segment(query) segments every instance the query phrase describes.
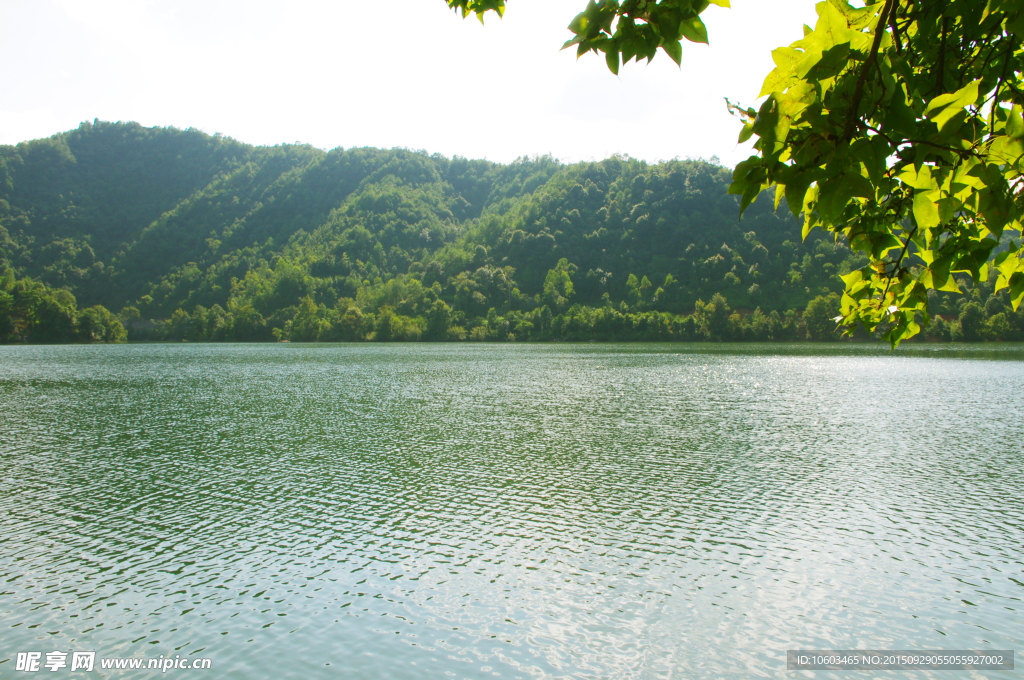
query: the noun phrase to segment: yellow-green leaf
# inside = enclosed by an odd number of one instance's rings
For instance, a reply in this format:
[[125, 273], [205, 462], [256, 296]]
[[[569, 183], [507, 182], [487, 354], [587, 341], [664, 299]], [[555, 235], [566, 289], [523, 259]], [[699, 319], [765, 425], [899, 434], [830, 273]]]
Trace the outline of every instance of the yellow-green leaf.
[[928, 105], [925, 111], [927, 117], [937, 124], [940, 131], [944, 131], [945, 126], [959, 113], [967, 106], [973, 103], [978, 99], [979, 81], [977, 79], [955, 92], [941, 95], [933, 99]]
[[916, 221], [919, 228], [928, 229], [940, 225], [940, 217], [938, 207], [934, 201], [930, 192], [915, 190], [914, 194], [913, 209], [913, 213]]
[[819, 18], [816, 24], [814, 33], [822, 40], [822, 48], [827, 49], [834, 46], [851, 41], [851, 31], [846, 17], [830, 2], [824, 2], [818, 4]]
[[917, 190], [930, 191], [937, 190], [939, 187], [937, 180], [932, 175], [932, 168], [928, 165], [914, 166], [909, 164], [899, 176], [900, 180]]

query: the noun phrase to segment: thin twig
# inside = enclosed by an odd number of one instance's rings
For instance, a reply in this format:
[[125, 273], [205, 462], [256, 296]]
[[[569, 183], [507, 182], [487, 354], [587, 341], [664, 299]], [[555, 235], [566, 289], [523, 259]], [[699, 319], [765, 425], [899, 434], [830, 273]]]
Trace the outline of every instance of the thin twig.
[[999, 94], [1002, 84], [1006, 78], [1009, 63], [1012, 56], [1014, 41], [1011, 37], [1008, 41], [1007, 52], [1004, 62], [1004, 66], [995, 90], [990, 113], [990, 136], [994, 133], [995, 119], [996, 112], [999, 102]]
[[891, 11], [889, 15], [889, 22], [894, 38], [897, 54], [902, 56], [902, 43], [896, 17], [897, 11]]
[[1024, 93], [1019, 89], [1015, 85], [1012, 80], [1008, 80], [1003, 83], [1016, 94], [1020, 97], [1023, 102], [1024, 100]]
[[974, 64], [983, 50], [984, 46], [988, 45], [988, 42], [979, 41], [975, 41], [970, 44], [973, 46], [972, 56], [962, 64], [962, 72], [969, 73]]
[[959, 149], [934, 143], [926, 140], [906, 139], [901, 142], [896, 142], [886, 134], [879, 129], [861, 121], [861, 125], [866, 129], [877, 134], [887, 141], [892, 146], [897, 148], [905, 144], [916, 144], [929, 146], [961, 155], [969, 155], [982, 156], [975, 149], [976, 144], [969, 149]]
[[880, 303], [884, 302], [892, 282], [892, 280], [901, 269], [900, 265], [905, 255], [913, 237], [917, 231], [918, 227], [915, 220], [915, 225], [908, 235], [900, 254], [891, 273], [887, 275], [887, 284], [882, 296]]
[[990, 60], [994, 56], [997, 51], [998, 47], [998, 43], [995, 41], [987, 43], [987, 46], [991, 46], [991, 48], [988, 52], [988, 54], [985, 59], [981, 68], [981, 72], [983, 73], [987, 72]]
[[893, 6], [894, 0], [886, 0], [877, 24], [874, 38], [870, 53], [860, 71], [851, 103], [851, 107], [848, 114], [843, 136], [844, 140], [848, 141], [852, 135], [855, 122], [857, 118], [857, 111], [862, 94], [864, 83], [872, 64], [876, 59], [881, 40], [885, 30], [887, 17]]

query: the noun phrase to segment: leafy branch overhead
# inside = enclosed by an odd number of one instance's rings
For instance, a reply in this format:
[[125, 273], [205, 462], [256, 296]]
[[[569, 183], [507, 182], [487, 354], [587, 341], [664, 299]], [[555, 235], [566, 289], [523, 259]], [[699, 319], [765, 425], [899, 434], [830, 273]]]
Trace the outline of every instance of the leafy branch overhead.
[[681, 41], [685, 39], [697, 43], [708, 44], [708, 31], [699, 16], [710, 4], [728, 7], [730, 0], [628, 0], [624, 2], [591, 0], [585, 11], [579, 14], [568, 26], [576, 36], [564, 44], [563, 49], [577, 45], [577, 57], [592, 51], [604, 53], [608, 68], [617, 75], [620, 63], [627, 63], [632, 59], [653, 59], [660, 47], [677, 63], [681, 63], [682, 52]]
[[[576, 36], [563, 45], [563, 49], [576, 45], [578, 57], [592, 51], [604, 53], [609, 70], [617, 74], [620, 65], [635, 59], [653, 59], [660, 47], [677, 63], [681, 63], [682, 52], [681, 41], [685, 39], [697, 43], [708, 43], [707, 29], [699, 15], [711, 4], [729, 8], [729, 0], [594, 0], [590, 0], [588, 7], [572, 21], [568, 27]], [[474, 13], [482, 22], [485, 12], [494, 10], [500, 16], [504, 14], [505, 0], [446, 0], [450, 8], [461, 12], [463, 18]]]
[[784, 196], [792, 212], [804, 214], [804, 236], [817, 226], [871, 257], [869, 264], [845, 277], [841, 322], [851, 328], [860, 322], [870, 330], [889, 323], [888, 338], [893, 345], [918, 333], [928, 321], [928, 290], [958, 291], [953, 273], [970, 274], [976, 283], [997, 275], [996, 289], [1009, 288], [1014, 309], [1024, 297], [1024, 269], [1019, 248], [1021, 225], [1021, 161], [1024, 156], [1024, 131], [1020, 33], [1023, 2], [960, 0], [943, 3], [889, 0], [859, 8], [834, 0], [818, 4], [818, 23], [801, 40], [772, 52], [776, 67], [766, 78], [760, 95], [767, 97], [757, 110], [732, 107], [747, 120], [739, 141], [756, 136], [755, 155], [737, 166], [730, 191], [741, 195], [742, 210], [763, 190], [774, 185], [776, 206]]
[[[835, 319], [850, 330], [862, 323], [870, 332], [881, 326], [893, 345], [918, 333], [929, 321], [929, 290], [958, 291], [954, 273], [969, 274], [977, 284], [995, 275], [998, 290], [1009, 288], [1014, 309], [1024, 300], [1024, 263], [1021, 256], [1021, 160], [1024, 155], [1024, 82], [1021, 78], [1024, 0], [884, 0], [866, 0], [862, 8], [840, 0], [828, 0], [817, 5], [818, 20], [799, 41], [771, 53], [777, 67], [765, 78], [758, 109], [728, 105], [745, 120], [740, 142], [756, 137], [755, 154], [737, 166], [730, 191], [741, 196], [741, 212], [764, 190], [775, 186], [775, 206], [784, 198], [793, 213], [804, 215], [804, 236], [818, 227], [869, 256], [869, 265], [846, 276], [841, 316]], [[612, 73], [631, 59], [653, 58], [660, 46], [679, 64], [682, 40], [707, 43], [707, 31], [699, 16], [711, 3], [706, 0], [593, 0], [569, 25], [578, 54], [602, 52]], [[449, 0], [449, 6], [480, 15], [489, 8], [502, 13], [504, 2]]]
[[505, 5], [504, 0], [446, 0], [450, 9], [460, 12], [463, 18], [472, 14], [478, 17], [482, 24], [484, 20], [484, 14], [488, 11], [495, 11], [500, 17], [504, 15]]

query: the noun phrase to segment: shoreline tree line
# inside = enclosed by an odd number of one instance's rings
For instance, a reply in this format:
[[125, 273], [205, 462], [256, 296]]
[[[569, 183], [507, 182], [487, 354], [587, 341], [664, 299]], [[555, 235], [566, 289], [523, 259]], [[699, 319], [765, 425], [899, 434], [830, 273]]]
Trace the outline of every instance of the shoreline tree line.
[[[25, 277], [17, 281], [9, 267], [0, 281], [0, 343], [56, 343], [163, 342], [376, 342], [461, 341], [495, 342], [552, 341], [726, 341], [737, 342], [840, 341], [835, 319], [841, 301], [835, 292], [813, 298], [803, 310], [733, 310], [722, 293], [715, 293], [708, 303], [698, 300], [691, 314], [679, 314], [647, 308], [657, 305], [661, 287], [645, 300], [641, 282], [636, 291], [632, 310], [627, 302], [596, 307], [569, 303], [574, 294], [570, 265], [564, 260], [546, 277], [545, 296], [528, 311], [490, 308], [484, 316], [472, 317], [452, 308], [440, 295], [439, 285], [427, 289], [415, 278], [398, 277], [364, 291], [355, 299], [341, 297], [330, 308], [307, 294], [295, 305], [277, 310], [270, 319], [284, 320], [281, 326], [273, 326], [250, 304], [232, 300], [227, 309], [215, 304], [209, 308], [198, 305], [189, 313], [179, 307], [168, 319], [143, 319], [136, 306], [126, 306], [116, 316], [100, 305], [79, 310], [72, 294]], [[950, 320], [937, 315], [924, 337], [932, 341], [1024, 341], [1024, 312], [1013, 310], [1005, 294], [995, 293], [992, 286], [968, 291], [958, 299], [937, 304]]]

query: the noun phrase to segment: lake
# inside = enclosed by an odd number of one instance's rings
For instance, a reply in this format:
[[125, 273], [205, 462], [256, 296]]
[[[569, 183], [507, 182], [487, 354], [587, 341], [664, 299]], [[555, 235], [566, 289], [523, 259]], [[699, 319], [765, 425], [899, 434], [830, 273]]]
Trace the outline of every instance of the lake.
[[[893, 353], [876, 345], [461, 345], [163, 345], [0, 347], [0, 676], [9, 677], [19, 651], [94, 650], [99, 657], [210, 657], [214, 668], [199, 677], [384, 679], [851, 677], [850, 673], [785, 671], [787, 648], [1004, 649], [1024, 648], [1024, 345], [918, 346]], [[102, 671], [103, 677], [151, 677], [156, 671]], [[1018, 677], [1011, 671], [985, 671], [969, 677]], [[916, 671], [914, 677], [951, 677], [947, 672]]]

